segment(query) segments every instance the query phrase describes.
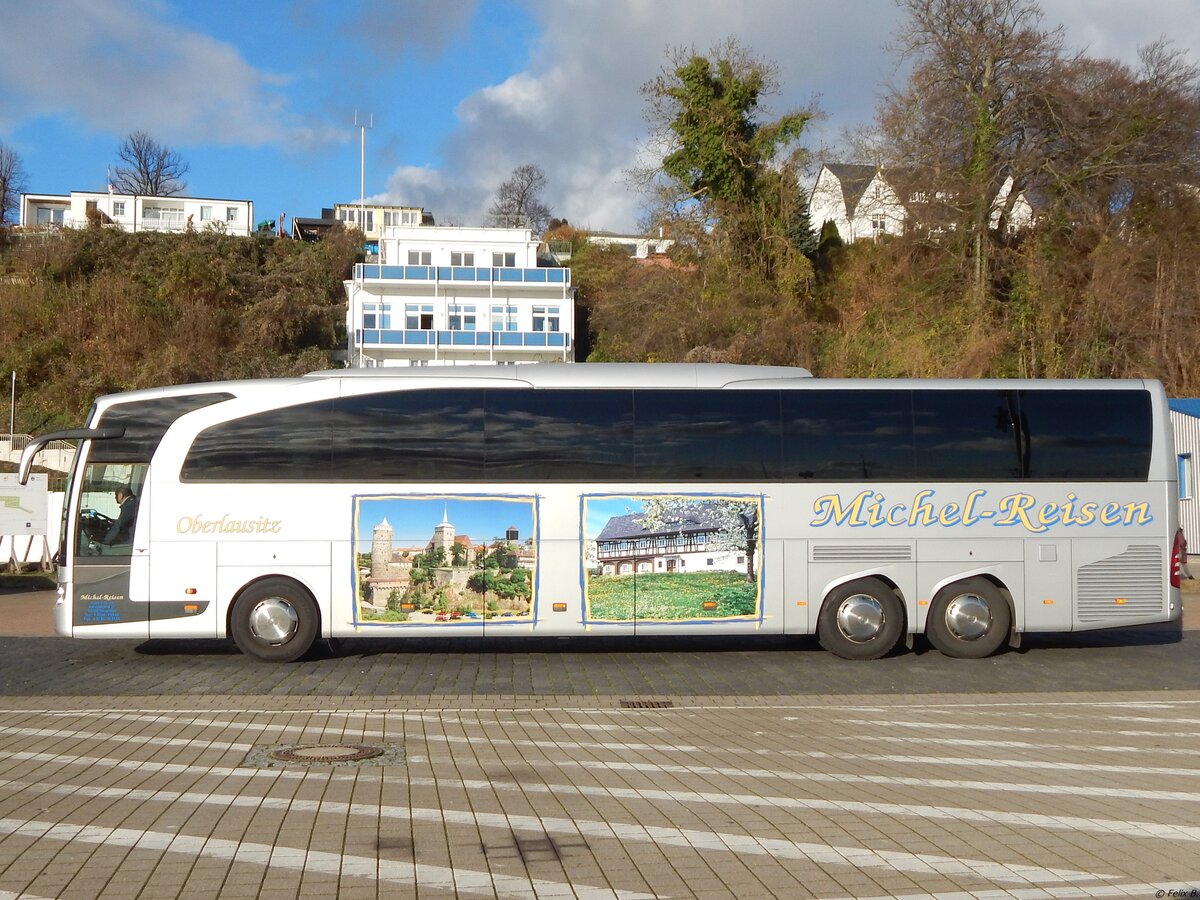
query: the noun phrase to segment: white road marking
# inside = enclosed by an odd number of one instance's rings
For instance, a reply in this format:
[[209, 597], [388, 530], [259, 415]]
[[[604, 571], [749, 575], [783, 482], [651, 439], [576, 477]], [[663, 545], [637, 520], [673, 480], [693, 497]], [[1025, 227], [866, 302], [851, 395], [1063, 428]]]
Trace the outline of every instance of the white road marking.
[[572, 890], [575, 896], [626, 898], [630, 900], [654, 900], [654, 895], [620, 891], [587, 885], [517, 877], [490, 872], [403, 862], [265, 844], [142, 830], [0, 818], [0, 833], [35, 839], [158, 851], [256, 864], [271, 867], [369, 878], [394, 885], [428, 887], [483, 896], [527, 897], [544, 893], [553, 897]]
[[908, 786], [972, 791], [1011, 792], [1101, 798], [1147, 799], [1161, 801], [1200, 802], [1200, 792], [1116, 788], [1105, 785], [1096, 786], [1044, 785], [1025, 783], [940, 779], [920, 777], [886, 776], [808, 772], [782, 772], [773, 770], [693, 765], [682, 765], [572, 760], [561, 760], [554, 763], [557, 767], [603, 768], [614, 771], [700, 775], [716, 775], [733, 778], [778, 779], [787, 781]]
[[1080, 763], [1033, 760], [1008, 759], [1001, 757], [941, 757], [899, 754], [890, 755], [845, 753], [835, 754], [822, 751], [781, 751], [786, 755], [796, 758], [829, 759], [841, 761], [890, 762], [936, 765], [973, 766], [1019, 768], [1035, 770], [1051, 770], [1093, 772], [1117, 774], [1159, 775], [1175, 777], [1200, 777], [1200, 769], [1194, 768], [1117, 765], [1082, 762]]
[[66, 785], [48, 787], [30, 782], [7, 781], [0, 784], [21, 790], [29, 789], [75, 797], [97, 797], [146, 802], [209, 804], [335, 815], [350, 815], [509, 830], [615, 840], [623, 842], [637, 841], [709, 852], [715, 849], [740, 854], [849, 865], [858, 868], [879, 868], [912, 874], [939, 874], [949, 876], [983, 876], [993, 881], [1023, 884], [1041, 884], [1113, 879], [1119, 877], [1068, 869], [1008, 864], [935, 855], [758, 838], [747, 835], [603, 821], [417, 808], [254, 796]]

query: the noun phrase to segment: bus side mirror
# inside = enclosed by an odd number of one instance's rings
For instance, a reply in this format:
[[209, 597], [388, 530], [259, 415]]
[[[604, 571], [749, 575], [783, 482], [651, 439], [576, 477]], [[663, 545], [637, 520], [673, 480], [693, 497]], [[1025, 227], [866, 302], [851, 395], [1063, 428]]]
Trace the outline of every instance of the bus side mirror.
[[89, 429], [75, 429], [44, 434], [33, 439], [22, 452], [18, 469], [18, 483], [22, 485], [27, 484], [34, 458], [46, 445], [55, 440], [91, 440], [121, 438], [125, 432], [125, 426], [112, 426]]

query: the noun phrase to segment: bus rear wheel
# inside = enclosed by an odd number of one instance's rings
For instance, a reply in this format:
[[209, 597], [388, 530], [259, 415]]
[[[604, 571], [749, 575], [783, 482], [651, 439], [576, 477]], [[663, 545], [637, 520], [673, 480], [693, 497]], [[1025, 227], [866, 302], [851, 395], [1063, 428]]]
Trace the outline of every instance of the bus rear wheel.
[[1012, 616], [1007, 602], [995, 585], [983, 578], [969, 578], [946, 586], [936, 594], [930, 608], [926, 629], [927, 636], [932, 645], [946, 656], [957, 658], [983, 658], [997, 651], [1006, 639], [1011, 628]]
[[842, 658], [857, 660], [877, 659], [887, 654], [895, 647], [903, 632], [904, 620], [903, 605], [894, 590], [882, 581], [874, 578], [863, 578], [841, 585], [827, 596], [818, 617], [818, 638], [824, 648]]
[[235, 643], [244, 654], [265, 662], [293, 662], [307, 653], [316, 638], [318, 630], [318, 613], [316, 605], [310, 594], [298, 584], [287, 579], [273, 578], [253, 584], [239, 596], [232, 611], [231, 630]]

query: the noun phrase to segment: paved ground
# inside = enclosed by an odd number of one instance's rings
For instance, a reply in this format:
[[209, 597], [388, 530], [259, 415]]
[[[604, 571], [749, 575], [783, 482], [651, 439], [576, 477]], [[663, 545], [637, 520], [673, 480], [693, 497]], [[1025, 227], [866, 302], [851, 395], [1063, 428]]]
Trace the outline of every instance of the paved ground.
[[[648, 645], [510, 642], [465, 650], [444, 640], [357, 645], [288, 667], [257, 664], [214, 642], [90, 642], [18, 636], [0, 638], [0, 897], [185, 897], [996, 897], [1153, 896], [1200, 887], [1200, 630], [1200, 613], [1185, 613], [1186, 629], [1146, 629], [1028, 641], [1025, 649], [981, 661], [953, 661], [925, 651], [870, 663], [843, 663], [807, 643], [664, 642]], [[38, 609], [37, 598], [0, 596], [6, 631], [17, 631], [19, 605]], [[380, 754], [358, 762], [328, 760], [361, 744]], [[320, 747], [288, 762], [272, 754], [296, 747]], [[669, 703], [669, 708], [623, 708], [622, 703]]]

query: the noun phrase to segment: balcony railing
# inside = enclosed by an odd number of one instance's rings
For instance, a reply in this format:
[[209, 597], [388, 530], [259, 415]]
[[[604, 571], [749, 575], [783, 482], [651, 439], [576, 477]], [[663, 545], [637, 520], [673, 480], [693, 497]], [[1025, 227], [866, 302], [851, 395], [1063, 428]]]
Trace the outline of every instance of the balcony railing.
[[400, 265], [356, 264], [354, 272], [354, 280], [396, 280], [442, 282], [548, 284], [570, 285], [570, 268], [545, 267], [531, 268]]
[[502, 349], [539, 348], [565, 348], [569, 346], [569, 336], [563, 332], [515, 332], [365, 329], [358, 332], [361, 346], [396, 346], [442, 348], [498, 348]]

